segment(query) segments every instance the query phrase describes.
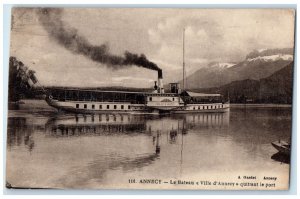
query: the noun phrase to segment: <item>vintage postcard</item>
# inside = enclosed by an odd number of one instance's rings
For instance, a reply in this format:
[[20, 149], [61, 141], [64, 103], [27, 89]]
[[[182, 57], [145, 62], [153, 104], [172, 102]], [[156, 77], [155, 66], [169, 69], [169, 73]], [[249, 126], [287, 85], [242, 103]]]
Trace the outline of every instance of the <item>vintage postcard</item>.
[[8, 114], [7, 119], [6, 188], [98, 189], [209, 190], [289, 190], [292, 127], [292, 111], [294, 52], [295, 9], [208, 9], [152, 8], [27, 8], [17, 7], [12, 9], [10, 39]]

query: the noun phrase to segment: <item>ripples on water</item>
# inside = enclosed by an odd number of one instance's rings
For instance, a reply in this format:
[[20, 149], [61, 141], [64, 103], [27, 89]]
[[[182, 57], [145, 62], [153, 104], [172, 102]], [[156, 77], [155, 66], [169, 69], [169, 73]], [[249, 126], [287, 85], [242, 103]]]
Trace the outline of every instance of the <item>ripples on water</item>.
[[211, 113], [185, 114], [158, 116], [142, 115], [98, 114], [94, 115], [79, 115], [47, 113], [29, 113], [18, 111], [11, 111], [8, 120], [7, 147], [7, 180], [16, 187], [49, 187], [100, 188], [105, 185], [124, 184], [130, 178], [158, 178], [162, 179], [179, 178], [210, 173], [214, 174], [221, 172], [258, 171], [272, 169], [279, 172], [288, 172], [288, 160], [276, 155], [276, 151], [270, 144], [273, 140], [290, 138], [291, 126], [291, 112], [290, 108], [278, 109], [252, 109], [233, 109], [227, 113]]

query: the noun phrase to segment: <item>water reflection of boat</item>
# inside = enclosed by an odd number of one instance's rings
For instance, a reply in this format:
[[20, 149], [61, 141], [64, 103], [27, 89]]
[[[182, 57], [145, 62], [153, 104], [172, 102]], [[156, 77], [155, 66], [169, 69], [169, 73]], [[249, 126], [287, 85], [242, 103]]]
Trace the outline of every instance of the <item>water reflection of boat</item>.
[[76, 115], [64, 116], [64, 115], [49, 119], [46, 125], [47, 132], [50, 132], [51, 135], [60, 136], [77, 136], [86, 134], [90, 134], [97, 135], [109, 133], [111, 134], [124, 133], [145, 132], [146, 129], [145, 122], [139, 118], [137, 118], [133, 115], [127, 115], [101, 114], [96, 115]]
[[[64, 115], [60, 114], [56, 115], [51, 118], [47, 117], [39, 117], [34, 119], [30, 117], [12, 117], [8, 118], [8, 126], [7, 143], [9, 147], [18, 146], [22, 144], [31, 151], [35, 148], [36, 144], [35, 140], [38, 139], [39, 134], [34, 132], [41, 132], [45, 133], [46, 137], [53, 137], [58, 138], [63, 137], [92, 136], [99, 136], [130, 135], [134, 136], [138, 134], [148, 136], [152, 139], [155, 147], [157, 137], [166, 137], [169, 144], [176, 144], [181, 135], [187, 135], [191, 130], [195, 133], [199, 132], [203, 129], [210, 128], [216, 129], [221, 128], [226, 128], [229, 124], [229, 112], [227, 113], [209, 113], [189, 114], [167, 115], [163, 116], [155, 115], [143, 115], [121, 114], [101, 114], [89, 115], [83, 114], [75, 115]], [[158, 150], [160, 149], [160, 145], [157, 146]]]
[[215, 128], [221, 128], [228, 127], [229, 125], [230, 112], [226, 112], [228, 113], [209, 113], [187, 114], [181, 114], [161, 117], [150, 119], [152, 120], [145, 120], [147, 129], [155, 132], [164, 129], [168, 132], [173, 131], [171, 130], [176, 130], [183, 133], [183, 134], [187, 134], [190, 130], [195, 129], [202, 130], [200, 129]]
[[169, 134], [170, 136], [170, 140], [168, 141], [172, 144], [176, 142], [177, 138], [178, 131], [176, 130], [174, 130], [172, 129]]
[[279, 140], [280, 141], [276, 141], [271, 143], [273, 147], [277, 149], [279, 152], [280, 153], [284, 154], [285, 155], [290, 155], [290, 145], [291, 147], [290, 143], [285, 141]]
[[155, 135], [158, 131], [163, 133], [166, 132], [175, 131], [169, 136], [173, 137], [174, 132], [177, 131], [187, 134], [190, 129], [197, 128], [218, 128], [230, 125], [229, 124], [229, 112], [227, 113], [210, 113], [206, 114], [202, 113], [198, 114], [190, 114], [171, 116], [158, 116], [122, 114], [107, 114], [85, 115], [86, 114], [78, 115], [59, 115], [56, 117], [49, 119], [46, 125], [46, 131], [55, 136], [67, 136], [89, 134], [99, 135], [108, 133], [112, 134], [121, 133], [142, 133], [151, 135]]

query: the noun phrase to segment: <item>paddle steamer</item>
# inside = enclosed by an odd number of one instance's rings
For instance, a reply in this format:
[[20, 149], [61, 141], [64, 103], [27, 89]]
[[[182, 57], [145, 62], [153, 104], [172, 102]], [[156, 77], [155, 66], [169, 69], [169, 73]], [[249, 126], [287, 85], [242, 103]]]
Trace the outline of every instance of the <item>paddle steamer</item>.
[[66, 111], [78, 113], [109, 112], [154, 114], [165, 113], [175, 113], [198, 112], [224, 112], [228, 111], [230, 106], [229, 101], [225, 101], [223, 97], [219, 94], [213, 94], [197, 93], [183, 90], [182, 92], [178, 83], [170, 83], [170, 92], [165, 93], [162, 84], [162, 79], [159, 79], [159, 84], [154, 86], [154, 90], [151, 92], [140, 92], [118, 91], [87, 90], [81, 89], [53, 89], [49, 91], [46, 97], [46, 102], [51, 106], [63, 111]]

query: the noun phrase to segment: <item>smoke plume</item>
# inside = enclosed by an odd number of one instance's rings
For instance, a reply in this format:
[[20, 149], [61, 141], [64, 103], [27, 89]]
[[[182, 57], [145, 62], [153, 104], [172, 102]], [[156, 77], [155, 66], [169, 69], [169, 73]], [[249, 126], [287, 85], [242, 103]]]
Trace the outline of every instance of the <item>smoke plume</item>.
[[134, 54], [127, 51], [121, 56], [114, 55], [110, 53], [108, 45], [104, 44], [100, 45], [93, 45], [89, 43], [87, 39], [79, 35], [77, 29], [70, 27], [63, 23], [62, 18], [62, 9], [56, 8], [41, 8], [37, 10], [38, 18], [40, 22], [51, 38], [53, 38], [56, 42], [72, 52], [75, 53], [81, 54], [97, 62], [105, 64], [109, 67], [113, 69], [118, 69], [133, 65], [149, 69], [158, 71], [159, 78], [162, 78], [162, 72], [160, 68], [154, 63], [149, 61], [144, 54]]

